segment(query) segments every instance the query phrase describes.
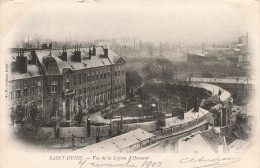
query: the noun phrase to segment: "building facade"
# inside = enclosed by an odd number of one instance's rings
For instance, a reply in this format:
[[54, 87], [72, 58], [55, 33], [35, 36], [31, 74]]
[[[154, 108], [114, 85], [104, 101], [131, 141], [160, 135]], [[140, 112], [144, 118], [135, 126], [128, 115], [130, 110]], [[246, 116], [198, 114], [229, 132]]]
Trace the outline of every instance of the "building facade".
[[[89, 112], [94, 108], [101, 108], [117, 102], [125, 98], [126, 92], [125, 60], [117, 55], [111, 50], [101, 47], [103, 46], [97, 47], [93, 46], [89, 48], [79, 48], [76, 44], [75, 49], [66, 49], [66, 45], [62, 50], [40, 50], [24, 51], [20, 50], [17, 56], [15, 52], [10, 54], [9, 75], [8, 83], [9, 101], [9, 107], [15, 107], [19, 105], [26, 107], [36, 106], [42, 110], [42, 113], [46, 121], [55, 120], [72, 123], [74, 119], [74, 116], [80, 112]], [[26, 113], [25, 118], [30, 115]]]

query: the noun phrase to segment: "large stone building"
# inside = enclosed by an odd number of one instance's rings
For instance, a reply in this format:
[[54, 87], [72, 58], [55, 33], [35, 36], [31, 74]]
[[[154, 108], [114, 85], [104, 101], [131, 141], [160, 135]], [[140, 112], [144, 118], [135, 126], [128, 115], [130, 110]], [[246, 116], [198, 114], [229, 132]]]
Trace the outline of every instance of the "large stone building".
[[111, 50], [102, 47], [79, 48], [76, 44], [75, 49], [66, 49], [66, 45], [62, 50], [52, 50], [48, 49], [44, 50], [19, 51], [18, 55], [15, 53], [11, 53], [10, 56], [8, 87], [9, 96], [10, 101], [8, 101], [10, 106], [16, 108], [17, 106], [25, 108], [26, 114], [23, 116], [26, 118], [30, 116], [29, 108], [35, 106], [42, 109], [42, 113], [46, 121], [58, 119], [64, 122], [73, 122], [74, 115], [75, 115], [81, 110], [89, 111], [96, 106], [103, 107], [117, 102], [124, 99], [126, 86], [125, 66], [126, 62], [123, 58], [118, 56]]

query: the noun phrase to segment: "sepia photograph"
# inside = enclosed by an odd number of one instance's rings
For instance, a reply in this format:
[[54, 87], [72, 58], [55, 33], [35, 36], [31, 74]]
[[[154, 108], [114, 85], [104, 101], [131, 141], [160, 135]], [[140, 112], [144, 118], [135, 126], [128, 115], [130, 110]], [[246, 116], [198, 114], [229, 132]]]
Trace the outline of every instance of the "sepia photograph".
[[1, 44], [1, 135], [0, 154], [6, 159], [0, 159], [0, 167], [73, 167], [77, 168], [98, 167], [141, 167], [145, 168], [160, 167], [216, 168], [221, 167], [259, 167], [259, 136], [258, 77], [260, 14], [259, 1], [207, 1], [203, 0], [193, 1], [129, 1], [81, 0], [53, 1], [9, 0], [0, 2], [1, 8]]

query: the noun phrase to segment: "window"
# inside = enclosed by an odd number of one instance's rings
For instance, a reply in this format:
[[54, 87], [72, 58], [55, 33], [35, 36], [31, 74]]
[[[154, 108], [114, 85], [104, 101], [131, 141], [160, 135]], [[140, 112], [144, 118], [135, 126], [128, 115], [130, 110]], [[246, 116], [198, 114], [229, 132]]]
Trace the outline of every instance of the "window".
[[16, 98], [20, 98], [21, 97], [20, 88], [18, 87], [16, 91]]
[[96, 99], [96, 104], [99, 104], [99, 96], [97, 94]]
[[115, 76], [117, 76], [117, 71], [115, 71]]
[[34, 95], [35, 94], [35, 90], [34, 83], [31, 87], [31, 95]]
[[70, 80], [66, 79], [66, 84], [65, 88], [66, 86], [66, 91], [70, 90], [69, 89], [69, 81]]
[[81, 89], [79, 89], [78, 92], [79, 96], [81, 93]]
[[108, 70], [108, 77], [110, 77], [110, 70]]
[[96, 80], [100, 79], [99, 78], [99, 75], [97, 70], [96, 76]]
[[88, 96], [87, 103], [89, 106], [90, 104], [91, 96]]
[[103, 94], [101, 94], [100, 97], [100, 102], [103, 102]]
[[80, 84], [82, 83], [81, 78], [81, 74], [78, 74], [79, 85]]
[[58, 82], [56, 81], [52, 81], [51, 84], [51, 92], [53, 93], [57, 93], [58, 91]]
[[106, 77], [106, 71], [104, 74], [104, 80]]
[[12, 99], [13, 99], [13, 91], [10, 91], [9, 94], [9, 98]]
[[27, 96], [28, 95], [28, 91], [26, 83], [24, 86], [24, 96]]
[[88, 87], [87, 91], [90, 92], [90, 87]]
[[87, 77], [85, 73], [84, 74], [83, 80], [85, 84], [86, 83], [86, 79]]
[[88, 82], [90, 82], [90, 76], [88, 74], [87, 81]]
[[95, 75], [93, 71], [92, 74], [92, 80], [90, 81], [94, 81], [95, 79]]
[[38, 94], [40, 95], [41, 94], [41, 90], [42, 82], [40, 81], [38, 81]]
[[74, 75], [74, 85], [76, 85], [76, 75]]

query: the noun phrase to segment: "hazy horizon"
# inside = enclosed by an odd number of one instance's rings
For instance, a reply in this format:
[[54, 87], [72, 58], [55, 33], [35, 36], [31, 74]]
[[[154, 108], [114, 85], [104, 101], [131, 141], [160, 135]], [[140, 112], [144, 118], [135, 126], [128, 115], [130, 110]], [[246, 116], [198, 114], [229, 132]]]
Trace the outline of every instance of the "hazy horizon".
[[230, 9], [220, 4], [202, 3], [204, 4], [178, 3], [147, 3], [117, 3], [111, 3], [105, 2], [101, 3], [93, 1], [85, 3], [49, 3], [39, 4], [33, 7], [20, 21], [13, 31], [17, 40], [26, 40], [29, 35], [31, 39], [38, 37], [61, 41], [71, 40], [80, 42], [83, 41], [89, 41], [97, 39], [109, 39], [126, 37], [131, 38], [135, 38], [139, 40], [155, 42], [169, 42], [187, 44], [200, 44], [201, 42], [214, 43], [218, 43], [236, 41], [239, 36], [247, 34], [245, 28], [239, 19]]

